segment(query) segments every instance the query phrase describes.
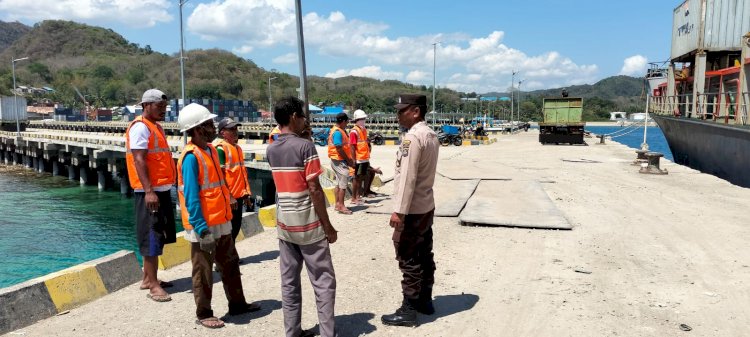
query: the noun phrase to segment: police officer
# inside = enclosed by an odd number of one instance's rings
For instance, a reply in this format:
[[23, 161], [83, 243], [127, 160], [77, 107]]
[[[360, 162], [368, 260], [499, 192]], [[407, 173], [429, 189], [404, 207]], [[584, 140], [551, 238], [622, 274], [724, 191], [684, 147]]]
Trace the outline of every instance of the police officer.
[[390, 226], [394, 228], [393, 239], [400, 270], [403, 274], [402, 286], [403, 300], [401, 307], [397, 309], [395, 313], [381, 316], [382, 324], [402, 326], [416, 326], [416, 312], [429, 315], [434, 313], [432, 302], [432, 289], [434, 282], [435, 265], [432, 251], [433, 241], [432, 226], [435, 206], [433, 192], [433, 187], [440, 145], [435, 132], [425, 123], [426, 105], [426, 95], [404, 94], [399, 97], [399, 104], [394, 105], [398, 112], [399, 125], [409, 130], [403, 138], [397, 154], [394, 182], [395, 182], [394, 199], [395, 208], [390, 219]]

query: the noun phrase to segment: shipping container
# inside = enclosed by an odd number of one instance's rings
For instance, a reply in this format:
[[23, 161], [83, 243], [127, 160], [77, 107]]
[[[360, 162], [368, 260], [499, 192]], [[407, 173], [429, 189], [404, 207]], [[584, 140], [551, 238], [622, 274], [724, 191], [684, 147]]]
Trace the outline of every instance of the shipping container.
[[27, 100], [23, 97], [5, 96], [0, 98], [0, 121], [4, 123], [11, 122], [15, 123], [17, 117], [19, 121], [27, 121], [28, 118], [27, 113]]
[[97, 117], [97, 121], [106, 122], [112, 121], [112, 115], [110, 114], [109, 116], [103, 115], [98, 115]]
[[673, 10], [673, 25], [671, 59], [678, 59], [698, 50], [710, 51], [741, 51], [742, 36], [750, 31], [750, 20], [744, 19], [750, 17], [750, 0], [687, 0]]

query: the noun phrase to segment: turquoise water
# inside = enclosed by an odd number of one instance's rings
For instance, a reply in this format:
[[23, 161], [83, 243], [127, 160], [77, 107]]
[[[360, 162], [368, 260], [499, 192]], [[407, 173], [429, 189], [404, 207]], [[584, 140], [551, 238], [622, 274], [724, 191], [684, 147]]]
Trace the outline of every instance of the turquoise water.
[[117, 191], [99, 192], [95, 186], [80, 187], [77, 181], [73, 182], [61, 177], [53, 177], [48, 174], [40, 174], [21, 167], [0, 165], [0, 255], [5, 259], [0, 265], [0, 287], [8, 286], [53, 272], [124, 249], [136, 251], [133, 200], [122, 195]]
[[[635, 149], [640, 149], [643, 138], [643, 127], [637, 128], [639, 129], [629, 133], [626, 133], [629, 131], [621, 132], [624, 128], [617, 126], [586, 126], [585, 129], [598, 135], [605, 134], [615, 133], [624, 135], [613, 138], [613, 140]], [[670, 150], [667, 142], [660, 128], [655, 126], [653, 127], [648, 127], [647, 134], [647, 142], [651, 151], [664, 153], [664, 158], [673, 161], [673, 156]]]

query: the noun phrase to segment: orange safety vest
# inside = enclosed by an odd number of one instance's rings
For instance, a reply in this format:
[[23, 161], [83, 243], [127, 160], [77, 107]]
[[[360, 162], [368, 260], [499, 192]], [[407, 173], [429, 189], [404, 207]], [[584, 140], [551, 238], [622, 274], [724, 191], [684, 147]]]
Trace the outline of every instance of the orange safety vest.
[[197, 160], [198, 164], [198, 175], [200, 190], [200, 203], [203, 216], [209, 227], [226, 223], [232, 219], [229, 190], [224, 180], [224, 175], [219, 165], [218, 155], [213, 145], [209, 144], [210, 154], [196, 146], [191, 141], [185, 147], [178, 161], [177, 167], [178, 171], [178, 197], [180, 205], [183, 228], [192, 229], [193, 227], [189, 222], [189, 214], [186, 206], [184, 194], [184, 183], [181, 169], [183, 160], [188, 153], [193, 153]]
[[135, 190], [142, 190], [143, 186], [139, 178], [136, 170], [134, 157], [130, 149], [130, 142], [129, 131], [132, 126], [140, 122], [145, 124], [150, 131], [150, 135], [146, 158], [146, 163], [149, 178], [152, 188], [170, 185], [174, 185], [175, 181], [175, 166], [167, 140], [162, 129], [156, 124], [139, 115], [128, 127], [125, 133], [126, 143], [126, 162], [129, 180], [131, 187]]
[[231, 196], [236, 199], [251, 194], [247, 172], [244, 163], [244, 155], [241, 148], [237, 145], [233, 145], [223, 139], [218, 142], [217, 147], [221, 146], [225, 154], [224, 174]]
[[274, 136], [279, 134], [281, 133], [279, 127], [277, 126], [275, 127], [274, 127], [269, 135], [268, 142], [268, 144], [272, 144], [275, 141]]
[[330, 159], [335, 160], [346, 160], [340, 156], [336, 146], [333, 145], [333, 138], [334, 132], [341, 132], [343, 143], [342, 148], [344, 152], [348, 156], [351, 152], [351, 150], [347, 134], [345, 131], [336, 125], [334, 125], [331, 129], [329, 133], [328, 140], [328, 155]]
[[355, 125], [353, 129], [357, 134], [356, 153], [356, 162], [358, 163], [365, 162], [369, 161], [370, 157], [370, 147], [369, 147], [367, 131], [364, 129], [359, 127], [359, 125]]

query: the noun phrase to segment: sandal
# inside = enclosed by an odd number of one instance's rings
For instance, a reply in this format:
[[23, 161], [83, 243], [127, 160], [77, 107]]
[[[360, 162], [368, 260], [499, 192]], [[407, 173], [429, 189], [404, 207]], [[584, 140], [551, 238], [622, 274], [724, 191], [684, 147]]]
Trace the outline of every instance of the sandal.
[[153, 295], [149, 293], [146, 297], [156, 302], [168, 302], [172, 300], [171, 296], [169, 294], [161, 295]]
[[214, 317], [210, 317], [208, 318], [195, 320], [196, 324], [197, 324], [210, 329], [216, 329], [224, 327], [224, 322], [219, 319], [220, 318]]
[[352, 211], [348, 209], [341, 210], [337, 209], [336, 211], [341, 214], [350, 215], [352, 214]]

